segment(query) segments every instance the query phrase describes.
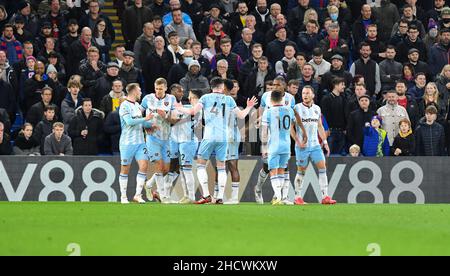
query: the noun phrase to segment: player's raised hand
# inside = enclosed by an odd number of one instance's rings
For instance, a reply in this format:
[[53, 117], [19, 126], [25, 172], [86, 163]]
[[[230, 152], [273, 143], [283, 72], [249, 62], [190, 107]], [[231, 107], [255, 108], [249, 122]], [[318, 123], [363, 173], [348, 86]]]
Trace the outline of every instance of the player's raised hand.
[[247, 99], [247, 107], [251, 107], [255, 106], [258, 102], [257, 98], [254, 96], [250, 99]]
[[145, 121], [148, 121], [153, 119], [154, 115], [153, 114], [149, 112], [146, 116], [145, 119]]
[[165, 118], [167, 114], [166, 113], [164, 110], [158, 109], [157, 110], [157, 114], [162, 117]]

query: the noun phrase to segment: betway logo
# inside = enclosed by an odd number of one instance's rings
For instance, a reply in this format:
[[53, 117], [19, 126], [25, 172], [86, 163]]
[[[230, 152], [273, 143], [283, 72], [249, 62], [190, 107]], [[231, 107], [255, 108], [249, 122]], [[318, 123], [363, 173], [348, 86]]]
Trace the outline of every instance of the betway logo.
[[305, 123], [316, 123], [320, 120], [311, 118], [305, 119], [303, 119], [302, 117], [302, 122]]

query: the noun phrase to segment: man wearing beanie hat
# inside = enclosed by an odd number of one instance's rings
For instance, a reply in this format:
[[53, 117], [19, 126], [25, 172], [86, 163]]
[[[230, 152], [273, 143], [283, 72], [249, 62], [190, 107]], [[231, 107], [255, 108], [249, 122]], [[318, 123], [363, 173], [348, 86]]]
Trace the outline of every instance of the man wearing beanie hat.
[[361, 148], [363, 148], [364, 136], [364, 128], [367, 123], [371, 122], [371, 118], [376, 115], [376, 112], [370, 108], [371, 103], [369, 95], [363, 95], [358, 98], [358, 108], [350, 113], [348, 117], [347, 129], [347, 133], [348, 145], [357, 144]]
[[180, 84], [183, 88], [183, 94], [184, 92], [183, 98], [187, 99], [189, 94], [189, 90], [196, 89], [201, 90], [203, 94], [204, 94], [208, 93], [210, 88], [208, 79], [199, 73], [201, 68], [200, 64], [197, 60], [193, 60], [189, 63], [187, 75], [180, 80]]
[[120, 68], [119, 75], [127, 84], [133, 83], [137, 83], [141, 84], [141, 87], [143, 87], [142, 82], [143, 80], [141, 70], [134, 65], [135, 55], [132, 51], [125, 51], [123, 56], [124, 56], [122, 67]]
[[432, 18], [429, 19], [428, 27], [428, 31], [424, 39], [424, 41], [427, 47], [427, 49], [429, 49], [436, 43], [438, 43], [439, 39], [439, 32], [437, 22]]
[[31, 6], [28, 1], [20, 1], [17, 5], [17, 12], [11, 17], [10, 22], [15, 22], [17, 16], [23, 16], [25, 26], [24, 27], [25, 29], [31, 33], [32, 37], [34, 37], [38, 35], [39, 29], [39, 19], [35, 14], [31, 12]]
[[430, 50], [430, 55], [428, 64], [429, 64], [430, 73], [435, 76], [441, 73], [443, 67], [448, 64], [448, 57], [450, 49], [450, 29], [441, 29], [440, 31], [439, 42], [432, 46]]
[[377, 110], [377, 114], [381, 117], [382, 121], [382, 125], [383, 129], [387, 132], [388, 138], [390, 143], [392, 143], [399, 132], [399, 124], [401, 120], [405, 118], [409, 120], [409, 116], [406, 110], [403, 106], [398, 105], [398, 93], [394, 90], [388, 90], [385, 96], [386, 100], [386, 104]]

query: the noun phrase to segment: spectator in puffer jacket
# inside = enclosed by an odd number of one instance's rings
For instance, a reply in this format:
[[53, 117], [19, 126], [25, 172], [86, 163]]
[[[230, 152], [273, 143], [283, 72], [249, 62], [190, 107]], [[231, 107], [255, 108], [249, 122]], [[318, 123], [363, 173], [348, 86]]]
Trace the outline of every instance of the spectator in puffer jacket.
[[435, 106], [432, 105], [427, 107], [425, 115], [425, 121], [422, 121], [416, 131], [415, 137], [416, 141], [416, 156], [445, 156], [445, 134], [444, 129], [441, 125], [436, 122], [437, 116], [437, 110]]
[[68, 127], [70, 122], [75, 116], [75, 110], [81, 105], [83, 97], [80, 92], [80, 91], [82, 87], [81, 83], [76, 80], [71, 80], [68, 84], [68, 88], [69, 92], [66, 96], [61, 105], [61, 116], [64, 123], [66, 127]]
[[14, 155], [18, 155], [39, 156], [40, 154], [40, 147], [39, 142], [34, 139], [33, 134], [33, 126], [29, 123], [25, 123], [20, 132], [14, 143], [14, 145], [13, 149]]
[[382, 120], [380, 116], [373, 116], [371, 123], [367, 123], [364, 132], [364, 141], [363, 152], [364, 156], [369, 157], [378, 157], [389, 156], [390, 151], [390, 147], [389, 142], [386, 131], [380, 128], [382, 124]]
[[391, 151], [391, 156], [415, 156], [415, 138], [412, 131], [411, 124], [409, 120], [405, 118], [400, 121], [399, 125], [400, 129], [399, 134], [395, 137]]
[[35, 140], [39, 143], [40, 147], [40, 151], [41, 155], [44, 155], [44, 148], [45, 138], [52, 133], [53, 125], [56, 121], [55, 119], [55, 115], [56, 107], [52, 105], [49, 105], [44, 108], [44, 116], [43, 120], [38, 123], [35, 128], [33, 135], [34, 140]]

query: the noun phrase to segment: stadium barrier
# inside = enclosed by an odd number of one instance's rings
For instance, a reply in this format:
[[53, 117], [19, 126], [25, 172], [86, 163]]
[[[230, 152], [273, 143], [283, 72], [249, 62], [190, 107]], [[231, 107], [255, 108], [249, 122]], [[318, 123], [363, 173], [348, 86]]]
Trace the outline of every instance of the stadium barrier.
[[[450, 157], [380, 158], [369, 159], [359, 158], [337, 157], [328, 159], [329, 193], [340, 203], [450, 203], [450, 171], [448, 167]], [[120, 162], [119, 157], [48, 157], [0, 156], [0, 201], [104, 201], [117, 202], [120, 196], [118, 181]], [[262, 165], [260, 158], [254, 157], [244, 157], [239, 163], [241, 177], [240, 200], [244, 202], [254, 202], [254, 188], [259, 171]], [[320, 195], [317, 173], [310, 164], [304, 179], [304, 198], [307, 202], [316, 203]], [[133, 165], [129, 179], [128, 194], [131, 199], [135, 189], [135, 176], [138, 169]], [[266, 202], [270, 201], [273, 194], [269, 178], [263, 188], [263, 196]], [[182, 189], [179, 179], [173, 193], [173, 199], [176, 200], [182, 197]], [[290, 160], [291, 181], [293, 182], [296, 173], [295, 160]], [[214, 191], [214, 172], [210, 164], [210, 192]], [[227, 185], [225, 201], [230, 194], [232, 185]], [[294, 197], [293, 185], [290, 192], [290, 198]]]

